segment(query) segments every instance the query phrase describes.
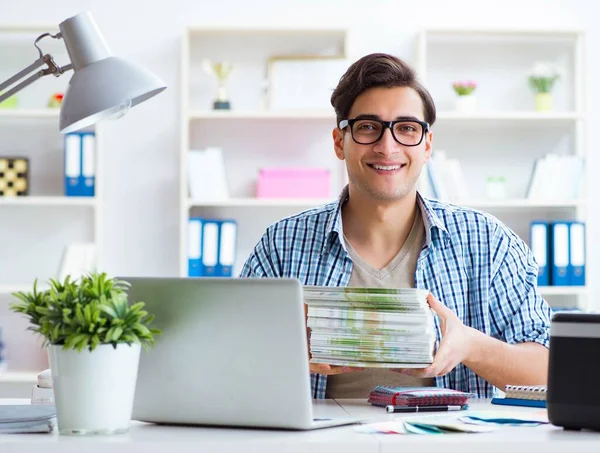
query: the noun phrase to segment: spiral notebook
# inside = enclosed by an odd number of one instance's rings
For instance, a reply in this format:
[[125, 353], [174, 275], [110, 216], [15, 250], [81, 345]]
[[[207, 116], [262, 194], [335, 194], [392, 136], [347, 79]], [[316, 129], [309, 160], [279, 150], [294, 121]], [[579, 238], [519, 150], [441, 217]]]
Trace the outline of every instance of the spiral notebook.
[[463, 406], [467, 405], [470, 397], [474, 396], [473, 394], [445, 388], [427, 387], [406, 387], [384, 386], [377, 386], [369, 392], [368, 402], [374, 405], [384, 407], [388, 405], [401, 406], [424, 406], [447, 405], [458, 405]]
[[527, 386], [507, 385], [505, 388], [505, 398], [492, 398], [492, 404], [505, 405], [519, 406], [542, 407], [546, 407], [546, 402], [547, 386]]

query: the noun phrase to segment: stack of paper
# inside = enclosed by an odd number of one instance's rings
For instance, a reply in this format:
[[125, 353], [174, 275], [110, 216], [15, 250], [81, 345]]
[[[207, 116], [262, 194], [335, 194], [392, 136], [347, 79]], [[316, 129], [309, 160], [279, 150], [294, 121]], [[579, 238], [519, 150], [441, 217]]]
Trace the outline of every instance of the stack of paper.
[[308, 308], [308, 326], [311, 330], [310, 345], [312, 363], [322, 363], [343, 366], [398, 368], [423, 368], [432, 363], [434, 344], [436, 338], [432, 312], [425, 300], [429, 291], [409, 288], [397, 289], [375, 288], [327, 287], [307, 286], [304, 289], [304, 298]]
[[56, 423], [55, 415], [56, 411], [54, 406], [26, 405], [0, 405], [0, 434], [23, 433], [48, 433], [52, 431]]

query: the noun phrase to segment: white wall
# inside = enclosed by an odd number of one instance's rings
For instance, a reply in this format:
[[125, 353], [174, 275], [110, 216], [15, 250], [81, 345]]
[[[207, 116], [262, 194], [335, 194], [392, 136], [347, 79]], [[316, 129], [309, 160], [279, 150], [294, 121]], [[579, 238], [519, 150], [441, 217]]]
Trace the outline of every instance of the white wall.
[[[600, 8], [595, 0], [466, 0], [392, 1], [370, 0], [219, 0], [171, 0], [165, 3], [136, 0], [63, 0], [56, 2], [37, 0], [0, 0], [0, 23], [52, 24], [85, 10], [92, 12], [114, 53], [144, 65], [159, 75], [168, 84], [168, 89], [157, 97], [132, 110], [124, 119], [105, 125], [104, 167], [105, 175], [104, 265], [106, 272], [122, 275], [178, 275], [178, 227], [179, 79], [180, 41], [184, 27], [191, 25], [335, 25], [361, 28], [366, 39], [372, 40], [365, 48], [385, 50], [390, 44], [380, 38], [382, 31], [400, 28], [415, 31], [424, 26], [500, 27], [504, 26], [580, 28], [587, 31], [588, 81], [598, 80], [600, 67], [600, 36], [594, 27]], [[600, 235], [600, 204], [597, 196], [591, 195], [590, 201], [589, 238]], [[600, 94], [596, 86], [588, 82], [590, 129], [598, 122], [599, 116], [593, 107]], [[599, 160], [593, 150], [598, 148], [598, 137], [589, 133], [589, 165], [596, 169]], [[590, 194], [600, 193], [597, 180], [591, 180]], [[589, 257], [590, 265], [599, 262], [599, 251]]]

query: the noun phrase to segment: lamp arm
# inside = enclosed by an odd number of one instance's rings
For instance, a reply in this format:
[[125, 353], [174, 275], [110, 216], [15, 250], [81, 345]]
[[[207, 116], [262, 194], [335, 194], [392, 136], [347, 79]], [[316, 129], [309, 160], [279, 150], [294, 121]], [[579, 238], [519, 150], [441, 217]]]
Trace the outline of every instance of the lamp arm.
[[[47, 35], [58, 40], [62, 37], [59, 33], [55, 35], [44, 33], [36, 39], [34, 44], [39, 53], [39, 59], [4, 82], [0, 83], [0, 102], [4, 101], [14, 94], [20, 91], [40, 78], [46, 75], [51, 74], [58, 77], [67, 71], [72, 69], [72, 64], [68, 64], [62, 67], [58, 66], [54, 61], [53, 57], [49, 54], [44, 55], [37, 43]], [[15, 83], [26, 75], [44, 64], [48, 66], [32, 75], [6, 92], [4, 90]]]

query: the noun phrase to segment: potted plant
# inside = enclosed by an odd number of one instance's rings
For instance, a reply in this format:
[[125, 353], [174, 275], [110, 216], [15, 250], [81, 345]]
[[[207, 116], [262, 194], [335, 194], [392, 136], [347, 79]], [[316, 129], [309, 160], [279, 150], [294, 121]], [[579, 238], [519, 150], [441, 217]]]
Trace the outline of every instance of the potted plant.
[[551, 92], [556, 81], [559, 77], [558, 71], [549, 64], [539, 62], [535, 64], [529, 77], [529, 84], [535, 95], [535, 107], [536, 111], [550, 111], [553, 107], [553, 100]]
[[10, 306], [13, 311], [29, 316], [31, 330], [43, 336], [48, 351], [56, 408], [58, 429], [61, 434], [107, 434], [127, 432], [131, 418], [141, 345], [146, 349], [153, 345], [160, 331], [150, 327], [154, 317], [143, 309], [144, 302], [128, 303], [127, 290], [129, 286], [127, 282], [110, 278], [104, 273], [91, 273], [73, 281], [69, 275], [62, 281], [51, 279], [47, 290], [39, 291], [35, 280], [32, 292], [17, 292], [12, 295], [19, 300]]
[[474, 93], [477, 87], [477, 82], [470, 80], [464, 81], [457, 81], [452, 84], [452, 86], [457, 96], [456, 101], [456, 110], [463, 113], [472, 113], [476, 108], [476, 97]]

